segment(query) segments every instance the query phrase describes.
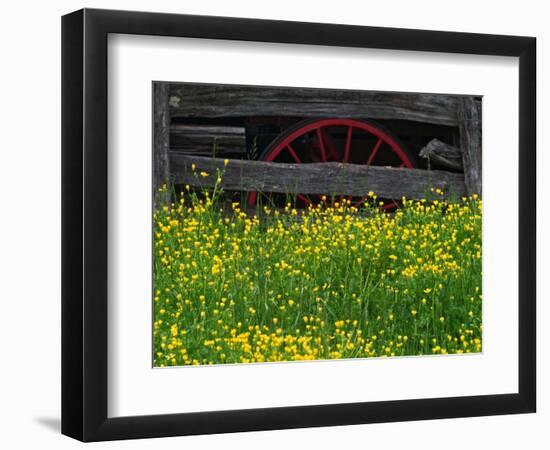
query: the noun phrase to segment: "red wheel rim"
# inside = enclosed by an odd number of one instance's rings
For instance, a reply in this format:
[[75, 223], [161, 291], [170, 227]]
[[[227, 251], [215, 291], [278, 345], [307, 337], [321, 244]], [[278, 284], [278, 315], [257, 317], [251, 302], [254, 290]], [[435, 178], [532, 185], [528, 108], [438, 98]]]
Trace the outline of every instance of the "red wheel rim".
[[[299, 123], [294, 127], [284, 132], [271, 143], [259, 159], [268, 162], [289, 162], [300, 163], [336, 161], [372, 165], [385, 165], [396, 167], [411, 168], [415, 167], [412, 159], [399, 141], [384, 129], [372, 123], [353, 119], [343, 119], [334, 118], [328, 119], [307, 120]], [[367, 138], [369, 145], [358, 146], [354, 141], [358, 134]], [[257, 192], [251, 192], [248, 196], [248, 203], [251, 207], [257, 203]], [[296, 199], [307, 205], [312, 202], [306, 197], [298, 192]], [[334, 130], [338, 130], [340, 136], [339, 145], [335, 142]], [[395, 201], [383, 206], [384, 210], [396, 207]], [[310, 145], [297, 145], [305, 138], [310, 140]], [[353, 203], [360, 204], [365, 201], [366, 196]], [[382, 162], [390, 156], [391, 162], [386, 164]]]

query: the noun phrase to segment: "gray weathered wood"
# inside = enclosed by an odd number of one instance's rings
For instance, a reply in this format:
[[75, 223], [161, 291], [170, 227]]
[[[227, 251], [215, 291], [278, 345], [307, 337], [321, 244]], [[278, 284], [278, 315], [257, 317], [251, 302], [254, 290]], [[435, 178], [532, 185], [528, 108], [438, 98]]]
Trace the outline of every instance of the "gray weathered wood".
[[436, 138], [430, 141], [427, 145], [420, 150], [419, 156], [429, 161], [430, 166], [435, 163], [436, 166], [438, 166], [454, 170], [462, 170], [463, 166], [462, 155], [460, 149], [445, 143]]
[[466, 188], [469, 195], [476, 194], [481, 195], [482, 189], [482, 141], [481, 118], [481, 102], [477, 101], [471, 97], [461, 97], [458, 103], [457, 116], [459, 121], [458, 125], [459, 129], [459, 137], [463, 160]]
[[[257, 191], [266, 192], [362, 196], [371, 191], [375, 192], [379, 197], [399, 199], [403, 196], [413, 199], [421, 199], [430, 194], [430, 188], [441, 188], [447, 196], [462, 196], [465, 192], [464, 178], [462, 174], [440, 171], [431, 171], [415, 169], [406, 169], [348, 164], [331, 162], [327, 163], [298, 164], [276, 163], [246, 160], [229, 160], [226, 167], [222, 159], [201, 157], [178, 154], [171, 154], [172, 181], [176, 184], [186, 184], [210, 189], [216, 182], [218, 171], [223, 173], [221, 185], [224, 189], [232, 191]], [[209, 176], [203, 177], [200, 172], [205, 172]], [[195, 171], [191, 170], [194, 163]]]
[[168, 87], [166, 83], [155, 82], [153, 85], [153, 116], [154, 120], [153, 133], [153, 194], [154, 204], [157, 200], [166, 201], [170, 200], [168, 192], [163, 196], [159, 196], [158, 191], [163, 185], [168, 186], [170, 181], [169, 139], [169, 132], [170, 120], [168, 108]]
[[457, 126], [456, 112], [458, 95], [377, 92], [356, 90], [337, 90], [331, 89], [222, 85], [171, 83], [170, 88], [170, 112], [173, 117], [203, 117], [276, 116], [307, 117], [332, 117], [390, 119], [398, 119]]
[[170, 151], [179, 151], [187, 154], [233, 158], [242, 158], [246, 153], [245, 127], [201, 125], [172, 124], [170, 128]]

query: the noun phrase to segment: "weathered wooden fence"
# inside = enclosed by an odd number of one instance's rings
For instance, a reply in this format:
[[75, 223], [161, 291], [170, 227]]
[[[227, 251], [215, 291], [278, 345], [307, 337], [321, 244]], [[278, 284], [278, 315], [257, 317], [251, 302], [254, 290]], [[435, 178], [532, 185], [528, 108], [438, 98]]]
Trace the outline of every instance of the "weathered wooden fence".
[[[212, 153], [213, 146], [218, 148], [216, 155], [232, 158], [223, 178], [223, 187], [232, 190], [360, 195], [372, 190], [382, 197], [393, 198], [417, 198], [425, 195], [430, 187], [438, 187], [449, 193], [457, 195], [481, 193], [481, 102], [474, 96], [359, 91], [349, 90], [214, 85], [154, 82], [154, 188], [171, 182], [211, 187], [215, 179], [215, 169], [223, 166], [222, 159], [204, 158]], [[459, 137], [457, 147], [435, 142], [429, 143], [423, 157], [445, 159], [449, 168], [462, 169], [464, 173], [455, 173], [438, 170], [403, 169], [335, 163], [309, 164], [284, 164], [241, 160], [246, 153], [244, 127], [180, 123], [176, 120], [218, 119], [225, 118], [230, 122], [238, 118], [256, 116], [301, 117], [329, 117], [398, 120], [455, 127]], [[208, 172], [211, 176], [204, 178], [195, 176], [189, 167], [194, 163], [198, 170]]]
[[170, 160], [172, 171], [172, 182], [179, 184], [187, 184], [204, 188], [213, 188], [218, 178], [218, 174], [222, 173], [220, 186], [227, 190], [236, 191], [256, 191], [265, 192], [363, 196], [371, 190], [381, 197], [399, 199], [404, 196], [410, 199], [421, 199], [429, 195], [432, 187], [441, 189], [445, 196], [463, 196], [466, 192], [463, 174], [448, 172], [360, 165], [333, 162], [304, 164], [275, 163], [246, 160], [231, 160], [226, 164], [223, 159], [192, 156], [179, 154], [172, 154]]

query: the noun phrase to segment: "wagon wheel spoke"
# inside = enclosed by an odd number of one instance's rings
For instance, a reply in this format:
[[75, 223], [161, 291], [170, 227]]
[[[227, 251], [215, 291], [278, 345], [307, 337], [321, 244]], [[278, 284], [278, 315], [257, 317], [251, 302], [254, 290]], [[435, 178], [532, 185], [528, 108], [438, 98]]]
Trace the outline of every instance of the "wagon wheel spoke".
[[[352, 138], [353, 138], [353, 128], [351, 125], [347, 130], [345, 143], [344, 148], [343, 162], [348, 164], [350, 155]], [[346, 196], [346, 200], [350, 200], [354, 206], [360, 206], [366, 200], [367, 196], [363, 196], [360, 200], [353, 202], [353, 196]]]
[[368, 198], [368, 195], [364, 195], [358, 200], [354, 202], [354, 206], [358, 207], [359, 206], [363, 205]]
[[[341, 159], [338, 152], [337, 147], [329, 133], [325, 129], [321, 129], [322, 142], [324, 143], [325, 152], [329, 154], [327, 156], [330, 161], [338, 161]], [[353, 196], [346, 196], [342, 195], [336, 198], [340, 205], [346, 205], [345, 200], [351, 200]]]
[[286, 149], [290, 154], [296, 163], [302, 163], [302, 162], [299, 158], [294, 150], [290, 144], [289, 143], [286, 147]]
[[382, 209], [388, 211], [388, 210], [392, 210], [399, 207], [399, 205], [395, 200], [391, 200], [391, 203], [384, 204], [384, 205], [380, 207]]
[[257, 192], [250, 192], [248, 195], [248, 197], [247, 202], [249, 206], [253, 206], [256, 205], [257, 199], [258, 197]]
[[[378, 139], [370, 154], [368, 159], [366, 165], [371, 165], [377, 153], [380, 148], [383, 141], [380, 137]], [[354, 204], [356, 206], [361, 206], [367, 200], [368, 196], [366, 195], [357, 200]]]
[[330, 135], [326, 130], [322, 129], [321, 128], [321, 132], [322, 140], [324, 144], [326, 150], [328, 150], [328, 154], [329, 154], [333, 161], [338, 161], [340, 158], [335, 144]]
[[382, 142], [382, 138], [378, 138], [378, 140], [375, 145], [370, 155], [366, 164], [370, 166], [375, 157], [383, 141]]
[[353, 127], [349, 126], [351, 127], [348, 127], [346, 138], [344, 151], [343, 162], [346, 163], [349, 161], [349, 157], [350, 153], [351, 145], [353, 131]]
[[297, 194], [297, 199], [301, 200], [305, 205], [306, 206], [307, 206], [312, 203], [311, 202], [308, 197], [307, 197], [302, 194]]
[[317, 142], [319, 147], [319, 148], [321, 160], [322, 162], [326, 162], [327, 160], [325, 147], [322, 136], [321, 129], [320, 127], [316, 129]]

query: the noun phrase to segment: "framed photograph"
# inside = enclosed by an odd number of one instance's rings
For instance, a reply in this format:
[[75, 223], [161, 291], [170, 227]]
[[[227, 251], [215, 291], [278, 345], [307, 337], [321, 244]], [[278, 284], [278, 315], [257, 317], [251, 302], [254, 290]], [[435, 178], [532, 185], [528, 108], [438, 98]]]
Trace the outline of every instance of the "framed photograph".
[[536, 394], [535, 228], [536, 38], [342, 25], [83, 9], [62, 18], [62, 258], [62, 433], [83, 441], [93, 441], [535, 412]]

